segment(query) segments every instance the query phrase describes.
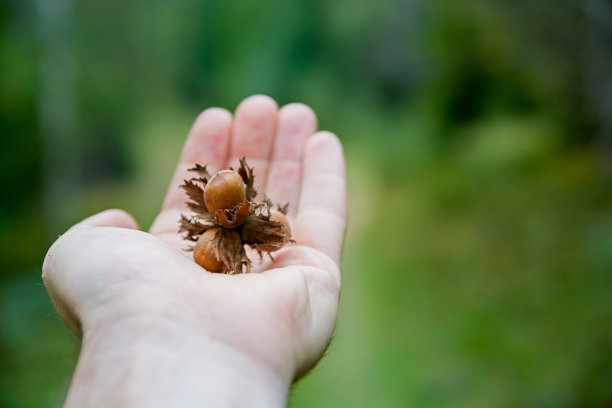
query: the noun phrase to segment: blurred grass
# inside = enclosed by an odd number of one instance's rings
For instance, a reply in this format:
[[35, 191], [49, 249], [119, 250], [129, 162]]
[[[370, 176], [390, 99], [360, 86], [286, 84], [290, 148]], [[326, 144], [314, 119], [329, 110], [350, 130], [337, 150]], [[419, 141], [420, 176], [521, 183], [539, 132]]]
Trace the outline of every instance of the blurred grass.
[[0, 351], [2, 358], [0, 365], [3, 374], [0, 378], [0, 407], [25, 407], [60, 406], [63, 402], [78, 355], [78, 341], [64, 325], [48, 299], [40, 278], [40, 269], [23, 273], [20, 277], [4, 283], [0, 286], [0, 324], [2, 328], [0, 335]]
[[519, 2], [471, 0], [460, 5], [446, 0], [354, 4], [343, 0], [297, 4], [271, 0], [254, 4], [241, 0], [230, 4], [209, 2], [143, 3], [75, 3], [74, 29], [80, 35], [72, 44], [79, 64], [76, 94], [79, 109], [76, 141], [78, 186], [59, 198], [60, 212], [46, 216], [42, 132], [37, 126], [39, 42], [33, 35], [37, 22], [33, 2], [9, 1], [0, 6], [0, 26], [10, 41], [0, 42], [0, 59], [14, 63], [0, 65], [0, 182], [12, 197], [0, 203], [0, 407], [61, 406], [78, 353], [78, 344], [54, 312], [39, 278], [43, 255], [55, 236], [80, 218], [112, 206], [132, 211], [144, 229], [153, 221], [190, 125], [201, 109], [213, 105], [231, 109], [250, 93], [268, 93], [282, 104], [298, 100], [314, 107], [322, 128], [337, 132], [345, 145], [349, 182], [349, 225], [343, 263], [343, 287], [337, 331], [328, 354], [311, 374], [294, 386], [290, 406], [549, 407], [606, 407], [612, 404], [612, 194], [605, 119], [596, 108], [597, 67], [606, 67], [593, 29], [572, 9], [545, 1]]

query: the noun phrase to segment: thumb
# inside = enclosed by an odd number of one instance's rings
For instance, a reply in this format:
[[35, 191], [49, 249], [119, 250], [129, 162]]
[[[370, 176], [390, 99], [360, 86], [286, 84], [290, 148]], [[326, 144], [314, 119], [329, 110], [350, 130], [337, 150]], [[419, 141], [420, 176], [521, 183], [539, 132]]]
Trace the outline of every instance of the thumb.
[[[110, 209], [91, 216], [85, 219], [72, 227], [55, 242], [46, 254], [42, 269], [42, 276], [44, 284], [51, 299], [59, 314], [68, 326], [78, 335], [82, 334], [81, 322], [76, 311], [76, 305], [71, 293], [75, 293], [73, 286], [78, 286], [79, 279], [67, 279], [68, 267], [57, 266], [57, 253], [61, 248], [60, 254], [71, 253], [72, 241], [80, 242], [79, 236], [91, 227], [110, 227], [139, 230], [138, 225], [131, 215], [122, 210], [116, 209]], [[61, 260], [67, 256], [60, 256]], [[68, 256], [69, 259], [76, 258]]]
[[124, 211], [119, 209], [109, 209], [91, 216], [87, 218], [70, 228], [70, 230], [84, 226], [97, 227], [114, 227], [132, 229], [140, 229], [137, 223], [131, 215]]

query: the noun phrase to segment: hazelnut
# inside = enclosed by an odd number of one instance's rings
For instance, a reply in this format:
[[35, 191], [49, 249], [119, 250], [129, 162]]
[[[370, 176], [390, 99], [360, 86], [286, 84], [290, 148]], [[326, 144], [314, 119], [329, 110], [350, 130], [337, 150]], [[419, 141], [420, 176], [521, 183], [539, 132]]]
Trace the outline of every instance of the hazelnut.
[[208, 182], [204, 189], [204, 202], [209, 212], [213, 217], [215, 223], [227, 228], [234, 228], [242, 224], [251, 213], [251, 203], [247, 200], [245, 183], [238, 172], [231, 170], [222, 170], [214, 175]]
[[213, 227], [204, 231], [196, 243], [193, 253], [194, 261], [208, 271], [218, 273], [241, 273], [244, 265], [247, 273], [251, 265], [246, 255], [240, 236], [236, 231], [227, 229], [220, 227]]
[[194, 261], [205, 269], [211, 272], [222, 272], [224, 268], [223, 263], [215, 256], [215, 252], [213, 249], [213, 244], [215, 236], [219, 230], [219, 228], [209, 228], [200, 236], [196, 243], [193, 253]]

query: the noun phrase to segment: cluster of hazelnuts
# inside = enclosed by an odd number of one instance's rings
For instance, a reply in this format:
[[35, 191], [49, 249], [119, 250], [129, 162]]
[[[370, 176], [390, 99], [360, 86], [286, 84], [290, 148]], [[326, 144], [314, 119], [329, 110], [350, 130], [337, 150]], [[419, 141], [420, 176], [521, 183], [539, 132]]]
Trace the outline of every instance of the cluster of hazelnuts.
[[288, 206], [273, 208], [270, 200], [266, 198], [260, 204], [254, 201], [257, 192], [253, 185], [254, 177], [252, 169], [242, 157], [238, 171], [232, 169], [222, 170], [211, 176], [205, 166], [197, 164], [189, 170], [197, 174], [197, 177], [187, 180], [181, 186], [185, 191], [190, 200], [186, 204], [193, 214], [189, 217], [181, 214], [179, 232], [184, 233], [183, 238], [195, 242], [195, 246], [187, 249], [192, 250], [195, 262], [210, 272], [233, 274], [250, 272], [251, 262], [244, 249], [245, 244], [256, 250], [261, 258], [264, 252], [272, 253], [291, 241], [291, 231], [286, 215]]

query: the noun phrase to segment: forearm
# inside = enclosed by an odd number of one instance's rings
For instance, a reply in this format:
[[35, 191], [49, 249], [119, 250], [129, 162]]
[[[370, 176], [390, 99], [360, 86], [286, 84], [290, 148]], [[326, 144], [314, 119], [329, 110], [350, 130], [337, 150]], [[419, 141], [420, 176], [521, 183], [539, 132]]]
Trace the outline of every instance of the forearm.
[[224, 344], [193, 332], [177, 324], [140, 317], [109, 326], [92, 328], [84, 333], [82, 349], [66, 403], [66, 407], [98, 407], [102, 406], [125, 407], [285, 407], [290, 381], [267, 367]]

